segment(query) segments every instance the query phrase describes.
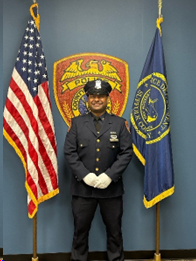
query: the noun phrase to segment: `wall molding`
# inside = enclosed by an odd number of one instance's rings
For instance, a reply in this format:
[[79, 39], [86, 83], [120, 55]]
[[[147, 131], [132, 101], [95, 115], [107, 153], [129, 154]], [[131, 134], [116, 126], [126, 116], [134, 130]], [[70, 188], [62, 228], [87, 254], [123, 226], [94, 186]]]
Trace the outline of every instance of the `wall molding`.
[[[193, 250], [160, 250], [161, 256], [161, 258], [166, 259], [196, 259], [196, 249], [191, 249]], [[38, 254], [39, 261], [70, 261], [70, 253], [52, 253], [50, 254]], [[125, 259], [153, 259], [155, 251], [125, 251]], [[31, 254], [22, 254], [20, 255], [4, 255], [3, 260], [6, 261], [30, 261], [33, 255]], [[106, 252], [90, 252], [89, 255], [89, 260], [106, 260]]]

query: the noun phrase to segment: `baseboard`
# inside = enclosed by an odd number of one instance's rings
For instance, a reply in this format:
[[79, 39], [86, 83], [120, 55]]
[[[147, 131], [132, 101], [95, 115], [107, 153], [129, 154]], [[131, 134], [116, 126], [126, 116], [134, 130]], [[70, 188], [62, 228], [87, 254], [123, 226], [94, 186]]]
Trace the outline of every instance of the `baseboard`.
[[[161, 258], [164, 259], [196, 259], [196, 249], [192, 249], [194, 250], [160, 250]], [[49, 254], [38, 254], [38, 257], [39, 261], [70, 261], [70, 253], [53, 253]], [[153, 259], [155, 251], [125, 251], [125, 259]], [[28, 254], [24, 255], [4, 255], [3, 260], [6, 261], [28, 261], [32, 259], [32, 255], [31, 254]], [[89, 260], [107, 260], [107, 257], [106, 252], [90, 252], [89, 255]]]

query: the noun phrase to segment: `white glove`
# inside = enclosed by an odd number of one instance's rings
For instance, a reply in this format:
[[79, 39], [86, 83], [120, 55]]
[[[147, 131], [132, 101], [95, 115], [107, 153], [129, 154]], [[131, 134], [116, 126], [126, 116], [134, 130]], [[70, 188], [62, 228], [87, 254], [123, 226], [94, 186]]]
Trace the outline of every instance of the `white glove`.
[[107, 188], [110, 184], [112, 181], [112, 179], [105, 173], [103, 173], [98, 176], [98, 181], [94, 187], [96, 188], [103, 189]]
[[98, 181], [98, 177], [93, 173], [90, 173], [86, 175], [83, 179], [84, 182], [88, 185], [94, 187]]

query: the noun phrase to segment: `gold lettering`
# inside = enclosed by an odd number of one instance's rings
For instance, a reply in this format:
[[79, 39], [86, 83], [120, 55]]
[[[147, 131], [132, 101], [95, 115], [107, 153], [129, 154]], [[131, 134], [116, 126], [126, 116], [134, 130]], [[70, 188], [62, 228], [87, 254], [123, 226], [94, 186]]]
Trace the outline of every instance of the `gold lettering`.
[[138, 115], [135, 115], [136, 122], [137, 121], [142, 118]]
[[143, 93], [140, 89], [136, 94], [136, 98], [137, 97], [139, 96], [140, 98], [143, 94]]
[[156, 84], [157, 79], [152, 77], [150, 81], [152, 84]]
[[146, 132], [146, 127], [142, 121], [141, 120], [138, 124], [138, 125], [142, 130]]
[[147, 135], [150, 140], [151, 137], [151, 132], [147, 132]]
[[160, 86], [161, 81], [159, 80], [157, 80], [157, 86]]
[[162, 91], [163, 91], [166, 96], [167, 93], [167, 87], [164, 82], [163, 84], [162, 82], [162, 85], [160, 87]]
[[152, 82], [150, 83], [157, 85], [155, 86], [160, 86], [161, 82], [159, 79], [155, 78], [152, 77], [150, 81]]
[[161, 126], [162, 131], [163, 130], [167, 128], [169, 124], [170, 118], [169, 112], [167, 112], [166, 116]]
[[80, 80], [76, 80], [75, 83], [76, 86], [80, 85]]

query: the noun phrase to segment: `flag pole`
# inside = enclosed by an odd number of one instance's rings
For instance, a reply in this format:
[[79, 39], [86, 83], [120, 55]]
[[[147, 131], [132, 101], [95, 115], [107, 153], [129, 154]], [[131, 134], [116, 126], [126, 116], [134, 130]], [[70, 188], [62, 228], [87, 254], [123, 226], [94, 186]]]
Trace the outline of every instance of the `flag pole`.
[[158, 15], [160, 19], [162, 16], [162, 0], [158, 0]]
[[37, 213], [36, 213], [33, 218], [33, 254], [32, 261], [38, 261], [37, 252]]
[[[36, 213], [33, 218], [33, 254], [32, 261], [38, 261], [37, 252], [37, 213]], [[36, 2], [36, 0], [33, 0], [34, 5]]]
[[[160, 203], [159, 201], [156, 205], [156, 251], [154, 255], [154, 261], [161, 261], [161, 254], [159, 253], [160, 247]], [[162, 16], [162, 0], [158, 0], [158, 17], [161, 18]]]
[[161, 254], [159, 253], [160, 245], [160, 203], [159, 201], [156, 205], [156, 251], [154, 255], [154, 260], [156, 261], [160, 261], [161, 259]]

